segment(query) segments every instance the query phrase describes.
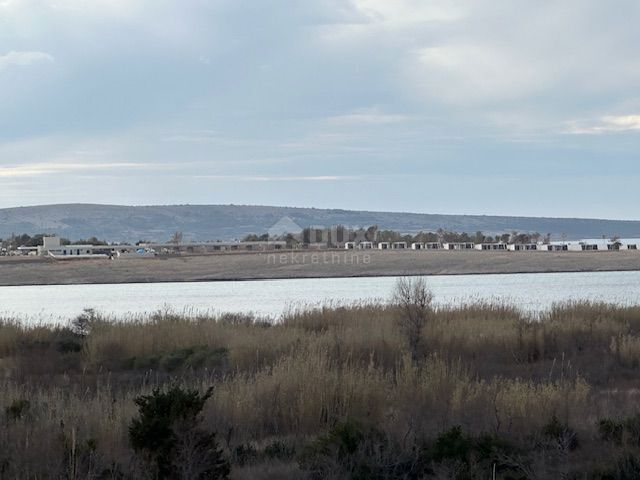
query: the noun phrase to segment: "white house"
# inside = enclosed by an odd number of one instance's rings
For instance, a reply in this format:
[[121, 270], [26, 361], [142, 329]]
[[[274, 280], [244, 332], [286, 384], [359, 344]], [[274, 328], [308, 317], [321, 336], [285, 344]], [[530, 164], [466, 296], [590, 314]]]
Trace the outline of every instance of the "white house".
[[606, 251], [615, 249], [615, 247], [611, 241], [607, 239], [583, 239], [583, 240], [567, 242], [568, 250], [571, 251]]
[[392, 249], [406, 249], [407, 247], [407, 243], [405, 242], [394, 242], [392, 245]]
[[507, 248], [508, 248], [509, 251], [537, 251], [538, 249], [538, 245], [529, 243], [530, 244], [509, 244]]
[[640, 250], [640, 238], [627, 238], [625, 239], [619, 239], [618, 241], [620, 245], [620, 250], [632, 250], [636, 251]]
[[59, 237], [43, 237], [43, 245], [37, 248], [40, 255], [46, 255], [56, 259], [79, 258], [108, 258], [111, 251], [111, 247], [102, 245], [61, 245]]
[[354, 249], [356, 245], [355, 242], [345, 242], [344, 247], [346, 249]]
[[475, 244], [474, 248], [477, 250], [488, 251], [506, 251], [507, 249], [507, 244], [503, 243], [483, 243], [481, 244]]
[[373, 243], [369, 241], [362, 241], [364, 242], [360, 242], [358, 246], [359, 249], [372, 249], [373, 247]]
[[436, 250], [441, 249], [441, 244], [438, 242], [429, 242], [424, 244], [424, 248], [427, 250]]
[[390, 249], [390, 243], [388, 242], [379, 242], [378, 245], [378, 249], [383, 250]]
[[424, 248], [424, 244], [422, 243], [417, 242], [411, 244], [411, 249], [414, 250], [423, 250]]
[[448, 250], [470, 250], [474, 249], [474, 243], [470, 242], [463, 242], [461, 243], [444, 243], [443, 245], [443, 249]]
[[565, 243], [551, 243], [549, 244], [542, 244], [538, 245], [537, 250], [542, 251], [550, 251], [554, 252], [561, 251], [567, 251], [569, 246]]

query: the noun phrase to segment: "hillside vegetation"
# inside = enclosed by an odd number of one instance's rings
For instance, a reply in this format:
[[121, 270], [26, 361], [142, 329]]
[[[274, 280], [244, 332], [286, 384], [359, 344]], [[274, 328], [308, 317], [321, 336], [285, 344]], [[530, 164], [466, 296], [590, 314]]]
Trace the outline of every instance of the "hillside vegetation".
[[570, 239], [612, 237], [640, 237], [640, 221], [621, 221], [586, 219], [485, 216], [477, 215], [446, 215], [283, 207], [236, 205], [197, 205], [129, 206], [80, 204], [66, 204], [0, 209], [0, 239], [23, 232], [31, 235], [42, 232], [53, 233], [66, 238], [88, 238], [93, 236], [110, 241], [166, 241], [177, 231], [183, 232], [185, 241], [229, 240], [242, 238], [250, 234], [263, 234], [283, 218], [288, 217], [301, 227], [344, 225], [350, 227], [365, 227], [377, 224], [380, 228], [413, 234], [423, 231], [442, 230], [473, 233], [481, 231], [489, 235], [508, 233], [512, 231], [550, 233], [556, 240], [565, 235]]

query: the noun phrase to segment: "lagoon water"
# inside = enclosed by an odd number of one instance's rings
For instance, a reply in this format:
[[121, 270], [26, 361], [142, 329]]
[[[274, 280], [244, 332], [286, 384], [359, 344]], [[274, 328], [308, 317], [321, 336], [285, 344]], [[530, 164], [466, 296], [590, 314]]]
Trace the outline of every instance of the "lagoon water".
[[[121, 318], [165, 309], [192, 314], [200, 313], [249, 312], [275, 320], [289, 309], [333, 303], [345, 304], [364, 301], [387, 301], [397, 277], [363, 277], [355, 278], [295, 279], [279, 280], [127, 284], [29, 286], [0, 287], [0, 318], [11, 318], [29, 322], [45, 323], [66, 321], [78, 315], [86, 308], [92, 308], [106, 315]], [[623, 305], [640, 304], [640, 272], [581, 272], [569, 273], [433, 276], [425, 277], [434, 294], [436, 304], [455, 304], [478, 301], [508, 302], [526, 311], [542, 311], [556, 302], [580, 300], [603, 301]]]

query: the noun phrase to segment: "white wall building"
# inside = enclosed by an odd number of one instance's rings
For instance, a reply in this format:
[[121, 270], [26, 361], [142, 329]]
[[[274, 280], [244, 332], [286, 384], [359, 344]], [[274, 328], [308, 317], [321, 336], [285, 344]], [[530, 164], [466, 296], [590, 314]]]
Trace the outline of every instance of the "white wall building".
[[405, 242], [394, 242], [392, 245], [392, 249], [407, 249], [407, 243]]
[[474, 243], [470, 242], [464, 242], [460, 243], [443, 243], [443, 249], [448, 250], [470, 250], [474, 249]]
[[506, 251], [507, 249], [507, 244], [503, 243], [483, 243], [481, 244], [475, 244], [474, 248], [477, 250], [488, 251]]
[[411, 249], [414, 250], [423, 250], [424, 248], [424, 244], [422, 243], [417, 242], [411, 244]]
[[570, 251], [606, 251], [614, 249], [614, 245], [610, 240], [606, 239], [585, 239], [577, 241], [571, 241], [567, 242], [569, 252]]
[[383, 250], [390, 249], [390, 243], [388, 242], [379, 242], [378, 244], [378, 248], [379, 250]]
[[565, 243], [552, 243], [548, 244], [539, 244], [537, 250], [542, 251], [550, 251], [554, 252], [561, 251], [567, 251], [569, 246]]
[[509, 244], [508, 246], [508, 250], [513, 251], [536, 251], [538, 250], [538, 246], [537, 244], [533, 244], [529, 243], [531, 244]]
[[620, 250], [629, 250], [640, 251], [640, 238], [627, 238], [623, 239], [619, 239], [618, 241], [620, 245]]

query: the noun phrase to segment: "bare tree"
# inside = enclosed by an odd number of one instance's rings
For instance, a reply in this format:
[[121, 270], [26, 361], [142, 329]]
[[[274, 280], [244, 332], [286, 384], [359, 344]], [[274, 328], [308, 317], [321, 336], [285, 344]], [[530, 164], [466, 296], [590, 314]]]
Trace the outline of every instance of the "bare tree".
[[182, 243], [183, 237], [183, 236], [182, 232], [178, 231], [176, 231], [172, 236], [169, 242], [178, 246]]
[[396, 283], [392, 298], [393, 305], [396, 305], [400, 312], [400, 316], [398, 322], [400, 328], [406, 337], [410, 348], [412, 359], [415, 364], [418, 361], [421, 348], [423, 330], [431, 314], [432, 309], [431, 305], [433, 298], [433, 294], [429, 289], [424, 279], [420, 277], [400, 277]]

